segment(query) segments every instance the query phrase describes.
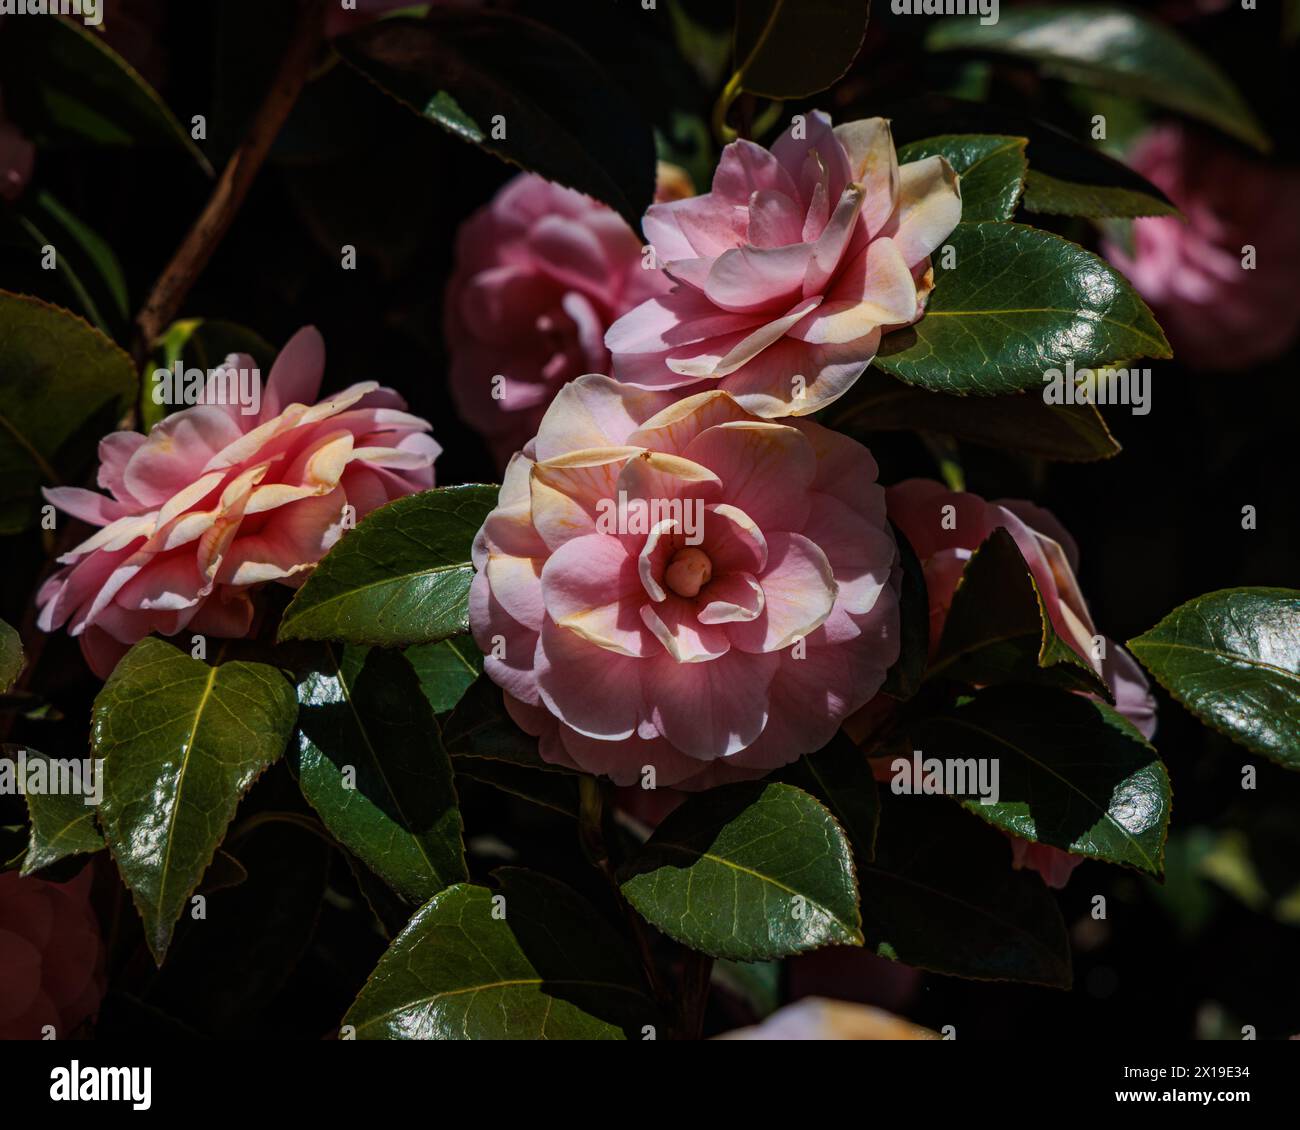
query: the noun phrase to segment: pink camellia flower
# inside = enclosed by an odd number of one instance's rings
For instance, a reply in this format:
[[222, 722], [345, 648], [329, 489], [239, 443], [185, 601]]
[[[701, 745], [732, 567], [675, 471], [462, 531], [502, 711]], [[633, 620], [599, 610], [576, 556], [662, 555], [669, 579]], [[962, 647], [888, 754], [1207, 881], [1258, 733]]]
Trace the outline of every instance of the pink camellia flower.
[[[1104, 253], [1130, 280], [1153, 308], [1181, 360], [1193, 368], [1227, 370], [1244, 368], [1279, 356], [1300, 332], [1300, 292], [1294, 284], [1294, 266], [1300, 254], [1300, 173], [1252, 161], [1176, 125], [1162, 125], [1142, 136], [1126, 159], [1133, 168], [1163, 190], [1186, 217], [1151, 217], [1134, 220], [1132, 253], [1112, 241], [1103, 244]], [[1250, 247], [1255, 249], [1255, 264], [1250, 270], [1244, 263]]]
[[98, 923], [88, 902], [92, 871], [88, 867], [69, 883], [54, 883], [35, 878], [20, 878], [16, 872], [0, 873], [0, 1039], [42, 1040], [47, 1034], [43, 1029], [52, 1028], [55, 1039], [67, 1039], [96, 1016], [105, 991], [104, 950]]
[[115, 432], [100, 442], [98, 483], [109, 495], [72, 487], [45, 489], [45, 497], [60, 509], [102, 529], [59, 559], [63, 566], [39, 590], [39, 627], [49, 632], [67, 623], [95, 672], [105, 677], [129, 646], [154, 632], [171, 635], [184, 629], [220, 637], [243, 637], [253, 628], [255, 587], [273, 581], [296, 587], [345, 530], [377, 506], [433, 485], [433, 464], [439, 452], [427, 422], [406, 412], [403, 398], [373, 381], [358, 383], [315, 404], [326, 360], [321, 335], [311, 327], [298, 331], [277, 357], [264, 388], [250, 356], [233, 355], [208, 377], [201, 402], [163, 418], [149, 433]]
[[[1041, 593], [1055, 631], [1104, 680], [1114, 696], [1116, 708], [1149, 740], [1156, 729], [1156, 706], [1147, 681], [1136, 661], [1115, 642], [1106, 639], [1103, 657], [1096, 656], [1093, 645], [1097, 632], [1076, 580], [1079, 552], [1073, 539], [1049, 512], [1020, 499], [989, 502], [974, 494], [953, 492], [937, 482], [912, 478], [887, 489], [888, 515], [910, 542], [922, 564], [930, 603], [930, 647], [936, 649], [960, 576], [972, 554], [996, 528], [1005, 528], [1017, 544]], [[1051, 846], [1012, 837], [1013, 863], [1038, 870], [1050, 885], [1062, 888], [1081, 859]], [[943, 507], [951, 505], [953, 520], [945, 524]]]
[[533, 436], [553, 396], [566, 382], [586, 373], [608, 371], [610, 358], [604, 344], [604, 333], [615, 318], [671, 284], [660, 270], [647, 269], [640, 239], [616, 212], [584, 195], [533, 174], [521, 174], [506, 184], [492, 201], [464, 222], [457, 238], [457, 267], [448, 285], [445, 306], [445, 336], [451, 357], [450, 385], [461, 416], [487, 438], [500, 467]]
[[766, 418], [808, 415], [846, 392], [876, 355], [883, 333], [918, 321], [934, 283], [929, 256], [951, 232], [962, 215], [958, 176], [939, 155], [899, 167], [887, 120], [878, 117], [834, 127], [821, 112], [802, 117], [767, 150], [743, 139], [725, 147], [709, 194], [650, 207], [642, 227], [675, 287], [667, 294], [653, 297], [617, 321], [605, 336], [618, 380], [645, 388], [681, 389], [707, 382], [728, 391], [750, 412]]
[[887, 525], [875, 462], [860, 444], [811, 422], [770, 423], [750, 415], [726, 392], [714, 390], [682, 399], [589, 374], [563, 388], [543, 419], [535, 440], [509, 464], [498, 502], [476, 539], [469, 617], [489, 675], [505, 689], [507, 706], [521, 727], [538, 737], [543, 758], [630, 784], [653, 765], [656, 784], [697, 789], [720, 781], [756, 777], [827, 743], [843, 719], [874, 695], [899, 650], [895, 543]]
[[4, 117], [2, 101], [0, 103], [0, 199], [12, 202], [20, 196], [32, 174], [35, 157], [35, 146], [15, 125]]

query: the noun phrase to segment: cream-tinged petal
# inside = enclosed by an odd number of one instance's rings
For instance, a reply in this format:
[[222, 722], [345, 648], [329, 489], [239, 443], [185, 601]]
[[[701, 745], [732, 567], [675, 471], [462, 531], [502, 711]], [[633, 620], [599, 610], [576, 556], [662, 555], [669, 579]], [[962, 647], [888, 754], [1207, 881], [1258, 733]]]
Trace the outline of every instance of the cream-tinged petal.
[[737, 571], [758, 574], [766, 567], [768, 552], [767, 542], [762, 531], [754, 520], [740, 508], [730, 503], [706, 505], [704, 512], [702, 546], [713, 565], [715, 575]]
[[590, 643], [619, 655], [640, 656], [653, 653], [655, 644], [640, 618], [639, 607], [645, 600], [636, 556], [629, 553], [617, 538], [594, 533], [567, 541], [549, 557], [541, 571], [542, 600], [548, 617], [560, 628], [578, 635]]
[[574, 451], [536, 463], [531, 467], [531, 519], [533, 527], [547, 546], [554, 550], [573, 538], [595, 533], [609, 502], [615, 498], [620, 475], [629, 459], [640, 454], [641, 449], [632, 447], [612, 447]]
[[685, 397], [658, 412], [628, 437], [628, 442], [653, 451], [680, 455], [692, 439], [702, 431], [719, 423], [752, 418], [733, 397], [720, 390], [714, 389]]
[[899, 166], [888, 119], [877, 117], [843, 124], [834, 128], [834, 135], [843, 147], [849, 163], [851, 180], [861, 185], [864, 193], [862, 216], [868, 235], [875, 235], [894, 212], [899, 192]]
[[557, 393], [541, 422], [536, 438], [536, 455], [539, 460], [547, 460], [581, 449], [622, 446], [627, 443], [627, 438], [643, 422], [675, 399], [671, 395], [643, 390], [617, 382], [606, 376], [591, 374], [572, 381]]
[[945, 158], [937, 155], [901, 166], [898, 206], [894, 215], [885, 225], [881, 233], [893, 239], [909, 266], [918, 263], [942, 245], [961, 219], [962, 207], [959, 178]]
[[[534, 658], [538, 689], [542, 701], [557, 718], [580, 733], [593, 738], [615, 740], [630, 738], [637, 732], [644, 710], [641, 680], [648, 661], [621, 655], [591, 643], [547, 618], [543, 623]], [[660, 651], [657, 641], [652, 640], [653, 646]]]
[[776, 654], [750, 654], [733, 649], [712, 662], [681, 664], [667, 653], [641, 663], [643, 695], [657, 730], [681, 752], [705, 761], [730, 756], [757, 739], [767, 721], [769, 686], [780, 660]]
[[914, 318], [918, 302], [917, 293], [911, 270], [894, 241], [888, 238], [880, 238], [870, 243], [844, 270], [836, 281], [823, 305], [790, 330], [791, 336], [815, 344], [838, 344], [859, 339], [879, 327], [910, 323]]
[[748, 652], [770, 652], [782, 650], [819, 628], [830, 614], [838, 591], [831, 566], [825, 555], [815, 543], [799, 534], [776, 533], [768, 535], [769, 559], [767, 569], [758, 579], [763, 588], [765, 605], [762, 614], [753, 620], [728, 625], [728, 634], [736, 647]]
[[749, 411], [757, 416], [770, 419], [808, 415], [835, 401], [849, 389], [871, 362], [879, 346], [881, 331], [877, 328], [864, 336], [845, 343], [811, 344], [788, 335], [765, 350], [744, 367], [719, 381], [721, 388], [730, 393]]
[[765, 605], [764, 590], [754, 575], [746, 572], [730, 572], [715, 576], [698, 597], [701, 604], [697, 615], [701, 624], [712, 625], [753, 620], [761, 614]]
[[801, 301], [784, 315], [758, 328], [729, 349], [717, 362], [707, 375], [715, 377], [726, 376], [742, 367], [766, 348], [777, 341], [818, 307], [822, 300], [820, 296], [812, 296]]
[[644, 624], [673, 659], [680, 663], [691, 664], [711, 661], [726, 653], [731, 645], [724, 630], [705, 624], [698, 619], [694, 601], [670, 593], [664, 602], [643, 604], [639, 611]]
[[816, 471], [812, 448], [801, 432], [790, 426], [769, 421], [755, 420], [724, 423], [701, 432], [686, 449], [685, 457], [706, 466], [721, 479], [723, 490], [722, 500], [742, 510], [765, 531], [801, 528], [807, 509], [807, 493]]

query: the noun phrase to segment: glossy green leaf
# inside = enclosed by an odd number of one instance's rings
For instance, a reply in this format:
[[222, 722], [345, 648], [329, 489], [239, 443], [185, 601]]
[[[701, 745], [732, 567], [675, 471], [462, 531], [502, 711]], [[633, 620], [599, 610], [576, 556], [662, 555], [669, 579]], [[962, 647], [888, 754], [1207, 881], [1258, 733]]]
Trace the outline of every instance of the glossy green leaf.
[[135, 645], [119, 664], [93, 704], [91, 741], [94, 756], [105, 759], [100, 820], [120, 873], [144, 921], [146, 942], [161, 965], [178, 919], [212, 859], [239, 802], [254, 780], [282, 754], [298, 713], [293, 688], [275, 667], [240, 661], [210, 667], [157, 638], [148, 638]]
[[823, 805], [797, 787], [780, 783], [731, 784], [691, 797], [664, 820], [640, 853], [629, 862], [621, 879], [622, 892], [643, 917], [670, 937], [712, 956], [751, 961], [781, 957], [831, 944], [861, 944], [852, 848], [841, 827]]
[[1024, 186], [1028, 163], [1026, 156], [1027, 138], [981, 134], [948, 134], [909, 143], [898, 148], [899, 163], [909, 163], [934, 155], [944, 156], [960, 177], [963, 221], [971, 222], [1010, 220], [1014, 214]]
[[1012, 535], [1000, 526], [972, 554], [958, 583], [929, 674], [981, 685], [1006, 682], [1034, 682], [1111, 697], [1110, 691], [1091, 665], [1057, 634], [1036, 583]]
[[0, 291], [0, 427], [0, 477], [6, 486], [0, 509], [0, 534], [20, 532], [32, 519], [38, 506], [40, 485], [54, 485], [79, 472], [103, 433], [112, 430], [136, 388], [136, 373], [130, 358], [101, 333], [75, 315], [39, 300]]
[[847, 72], [863, 43], [870, 9], [870, 0], [738, 0], [733, 41], [737, 88], [772, 99], [791, 99], [807, 97], [831, 86]]
[[978, 690], [970, 701], [924, 720], [912, 733], [925, 758], [975, 760], [986, 767], [997, 765], [997, 803], [983, 804], [972, 779], [962, 804], [982, 819], [1012, 834], [1081, 855], [1161, 875], [1171, 802], [1169, 777], [1155, 750], [1110, 706], [1062, 690], [1009, 685]]
[[15, 80], [6, 91], [9, 111], [38, 141], [52, 143], [86, 143], [110, 146], [157, 145], [186, 151], [207, 175], [212, 173], [211, 163], [156, 92], [108, 43], [100, 31], [71, 18], [12, 19], [0, 43], [0, 57], [6, 77]]
[[437, 643], [410, 647], [404, 653], [417, 674], [422, 692], [436, 714], [443, 714], [453, 709], [482, 672], [483, 657], [469, 635], [452, 637]]
[[837, 428], [859, 436], [878, 431], [909, 430], [931, 431], [1006, 451], [1019, 451], [1047, 460], [1069, 462], [1093, 461], [1112, 457], [1121, 450], [1097, 408], [1091, 404], [1049, 405], [1034, 391], [995, 397], [959, 398], [913, 386], [870, 368], [832, 409], [830, 422]]
[[1009, 839], [942, 798], [931, 796], [895, 796], [882, 788], [882, 808], [874, 861], [859, 866], [865, 943], [881, 955], [932, 971], [976, 979], [1021, 981], [1068, 989], [1072, 981], [1068, 939], [1056, 900], [1037, 874], [1012, 868]]
[[815, 753], [805, 756], [782, 771], [780, 779], [812, 795], [831, 812], [849, 838], [857, 860], [872, 859], [879, 814], [878, 790], [866, 754], [841, 731], [824, 747]]
[[538, 873], [507, 867], [495, 872], [501, 891], [463, 883], [443, 891], [421, 908], [386, 952], [342, 1022], [359, 1039], [642, 1039], [644, 1025], [660, 1026], [640, 972], [623, 938], [586, 902], [566, 886]]
[[945, 250], [934, 253], [936, 285], [923, 317], [916, 325], [887, 334], [874, 364], [902, 380], [932, 390], [961, 394], [994, 395], [1025, 390], [1042, 390], [1046, 370], [1100, 366], [1118, 358], [1169, 357], [1172, 353], [1160, 327], [1128, 281], [1096, 255], [1055, 235], [1014, 223], [962, 223], [947, 240], [955, 255], [955, 266], [944, 269]]
[[399, 652], [328, 645], [319, 670], [311, 672], [298, 684], [299, 726], [294, 762], [302, 792], [333, 835], [410, 903], [422, 903], [447, 886], [468, 879], [462, 837], [463, 830], [450, 760], [441, 742], [434, 715], [411, 665]]
[[1126, 7], [1088, 4], [1055, 4], [1002, 10], [996, 24], [985, 25], [974, 19], [937, 20], [926, 41], [930, 50], [970, 50], [999, 53], [1032, 60], [1052, 76], [1143, 99], [1203, 121], [1260, 149], [1269, 149], [1269, 140], [1249, 105], [1219, 67], [1168, 25]]
[[652, 131], [630, 100], [591, 57], [572, 41], [545, 26], [509, 13], [435, 5], [424, 20], [384, 19], [333, 42], [346, 61], [417, 114], [510, 163], [582, 191], [610, 205], [636, 228], [655, 191], [655, 153]]
[[[60, 791], [30, 791], [25, 793], [30, 827], [28, 846], [22, 862], [22, 874], [27, 875], [53, 865], [70, 856], [97, 852], [106, 845], [96, 823], [94, 803], [87, 803], [86, 793], [66, 790]], [[32, 763], [38, 759], [49, 761], [48, 755], [29, 749], [25, 749], [29, 778], [33, 772]]]
[[522, 767], [566, 773], [563, 768], [543, 761], [538, 752], [538, 739], [523, 732], [506, 712], [501, 691], [485, 673], [479, 677], [464, 694], [453, 711], [444, 721], [443, 736], [447, 748], [454, 758], [468, 757], [508, 762]]
[[285, 611], [279, 629], [280, 640], [325, 639], [385, 647], [431, 643], [468, 632], [468, 591], [474, 572], [470, 557], [473, 538], [496, 502], [496, 486], [470, 485], [434, 489], [400, 499], [372, 512], [341, 539], [316, 568]]
[[1030, 168], [1025, 185], [1024, 208], [1033, 213], [1078, 216], [1089, 218], [1128, 218], [1180, 214], [1175, 206], [1147, 193], [1124, 188], [1075, 183]]
[[1152, 629], [1128, 642], [1132, 652], [1170, 694], [1203, 722], [1247, 748], [1292, 769], [1300, 769], [1300, 590], [1261, 587], [1218, 590], [1179, 606]]
[[22, 642], [18, 632], [5, 621], [0, 620], [0, 693], [6, 693], [15, 685], [25, 664]]

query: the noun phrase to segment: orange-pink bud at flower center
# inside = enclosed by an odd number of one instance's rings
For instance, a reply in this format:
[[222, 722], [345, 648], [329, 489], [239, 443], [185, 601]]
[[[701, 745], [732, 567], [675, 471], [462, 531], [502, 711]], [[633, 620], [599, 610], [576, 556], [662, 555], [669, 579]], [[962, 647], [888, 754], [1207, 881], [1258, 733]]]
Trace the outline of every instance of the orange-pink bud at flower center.
[[695, 598], [703, 586], [709, 582], [712, 576], [712, 564], [708, 556], [698, 548], [688, 547], [676, 551], [665, 573], [666, 584], [676, 594], [685, 598]]

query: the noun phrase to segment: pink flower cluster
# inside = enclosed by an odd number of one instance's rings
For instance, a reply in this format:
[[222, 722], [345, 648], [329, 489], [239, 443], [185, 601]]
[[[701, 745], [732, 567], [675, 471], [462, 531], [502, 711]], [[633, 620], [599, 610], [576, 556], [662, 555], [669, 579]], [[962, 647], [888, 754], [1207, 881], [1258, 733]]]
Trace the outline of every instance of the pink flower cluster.
[[324, 342], [313, 327], [296, 333], [276, 359], [264, 388], [255, 376], [261, 407], [251, 414], [228, 394], [235, 384], [222, 373], [256, 374], [252, 358], [234, 354], [208, 379], [202, 402], [166, 416], [147, 435], [122, 430], [100, 441], [98, 484], [108, 494], [72, 487], [46, 489], [46, 498], [61, 510], [100, 529], [59, 559], [63, 567], [40, 588], [38, 625], [48, 632], [67, 624], [95, 672], [105, 677], [128, 647], [153, 632], [171, 635], [184, 629], [220, 637], [241, 637], [253, 630], [255, 588], [271, 581], [296, 587], [347, 528], [379, 505], [434, 484], [433, 464], [439, 450], [425, 421], [408, 413], [400, 395], [371, 381], [356, 384], [316, 404], [325, 363]]

